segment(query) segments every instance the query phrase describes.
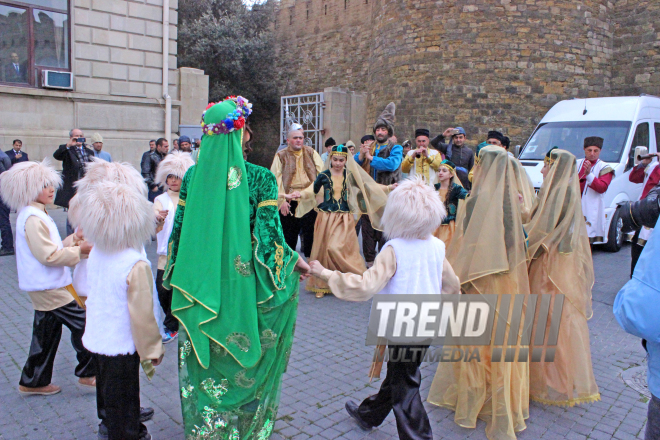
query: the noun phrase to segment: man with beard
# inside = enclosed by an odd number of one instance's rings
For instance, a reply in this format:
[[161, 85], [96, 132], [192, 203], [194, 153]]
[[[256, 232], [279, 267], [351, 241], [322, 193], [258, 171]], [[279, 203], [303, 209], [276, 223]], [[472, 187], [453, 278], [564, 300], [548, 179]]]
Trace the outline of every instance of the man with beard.
[[[398, 183], [401, 178], [401, 165], [403, 157], [403, 148], [390, 139], [394, 136], [395, 104], [391, 101], [377, 119], [373, 127], [375, 141], [369, 146], [364, 145], [360, 148], [360, 152], [355, 154], [354, 158], [376, 182], [382, 185], [389, 185]], [[368, 216], [362, 215], [361, 220], [364, 256], [368, 267], [372, 266], [376, 256], [376, 246], [381, 249], [386, 241], [381, 231], [374, 230]]]

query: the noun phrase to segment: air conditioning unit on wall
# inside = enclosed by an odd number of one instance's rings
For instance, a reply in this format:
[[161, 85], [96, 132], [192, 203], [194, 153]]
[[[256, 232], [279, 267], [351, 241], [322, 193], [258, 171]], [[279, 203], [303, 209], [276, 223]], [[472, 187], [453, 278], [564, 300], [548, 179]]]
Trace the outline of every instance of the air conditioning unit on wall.
[[73, 90], [73, 78], [71, 72], [67, 72], [48, 70], [42, 70], [41, 73], [42, 82], [41, 86], [44, 88], [49, 88], [65, 90]]

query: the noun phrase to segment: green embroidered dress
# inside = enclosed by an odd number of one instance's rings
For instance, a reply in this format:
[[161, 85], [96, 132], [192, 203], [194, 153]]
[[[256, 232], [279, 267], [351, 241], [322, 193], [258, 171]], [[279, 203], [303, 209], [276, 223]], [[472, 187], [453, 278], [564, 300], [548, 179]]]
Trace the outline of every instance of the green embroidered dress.
[[[291, 350], [298, 303], [298, 274], [293, 270], [299, 256], [287, 246], [283, 236], [278, 213], [276, 179], [267, 169], [243, 162], [241, 146], [242, 130], [225, 135], [204, 136], [198, 164], [190, 168], [183, 180], [170, 243], [163, 284], [173, 289], [172, 312], [182, 325], [179, 337], [179, 379], [186, 440], [217, 439], [267, 439], [271, 434], [278, 409], [281, 381]], [[205, 117], [208, 123], [209, 113], [221, 121], [228, 112], [225, 101], [210, 108]]]

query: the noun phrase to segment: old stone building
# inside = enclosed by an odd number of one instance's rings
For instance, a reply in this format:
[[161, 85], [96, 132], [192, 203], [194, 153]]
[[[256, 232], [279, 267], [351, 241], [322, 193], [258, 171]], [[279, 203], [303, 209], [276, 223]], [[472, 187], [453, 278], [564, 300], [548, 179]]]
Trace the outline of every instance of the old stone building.
[[397, 104], [397, 131], [400, 138], [412, 136], [415, 127], [429, 127], [434, 134], [449, 126], [463, 125], [472, 142], [482, 141], [490, 128], [503, 129], [515, 143], [523, 143], [546, 111], [554, 104], [563, 99], [660, 93], [660, 2], [651, 0], [280, 0], [275, 26], [282, 56], [290, 71], [288, 94], [316, 92], [331, 86], [366, 94], [367, 126], [390, 100]]
[[[21, 139], [30, 159], [50, 158], [59, 145], [67, 142], [69, 129], [81, 128], [88, 139], [97, 131], [104, 137], [104, 150], [109, 152], [114, 160], [127, 161], [137, 165], [151, 138], [174, 137], [181, 124], [197, 124], [208, 99], [208, 77], [196, 69], [177, 68], [177, 0], [9, 0], [3, 0], [0, 8], [0, 149], [9, 150], [13, 139]], [[61, 89], [44, 87], [43, 78], [47, 69], [72, 75], [71, 87]]]

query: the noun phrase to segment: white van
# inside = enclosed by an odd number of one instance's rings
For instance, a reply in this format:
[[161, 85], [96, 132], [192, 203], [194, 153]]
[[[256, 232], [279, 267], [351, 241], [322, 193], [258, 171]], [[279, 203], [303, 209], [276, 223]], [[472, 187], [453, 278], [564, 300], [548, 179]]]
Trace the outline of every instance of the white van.
[[646, 146], [651, 154], [657, 152], [660, 139], [660, 98], [646, 95], [636, 97], [618, 97], [577, 99], [561, 101], [552, 107], [543, 118], [521, 151], [519, 157], [536, 189], [540, 188], [543, 179], [541, 173], [544, 156], [549, 149], [555, 146], [570, 151], [579, 159], [584, 158], [583, 145], [585, 137], [598, 136], [605, 139], [600, 159], [610, 164], [615, 171], [615, 175], [604, 197], [605, 214], [609, 227], [609, 232], [605, 243], [605, 249], [614, 252], [619, 250], [623, 242], [626, 231], [622, 231], [622, 222], [617, 211], [619, 202], [639, 200], [644, 185], [631, 183], [628, 178], [631, 169], [634, 165], [634, 153], [637, 146]]

